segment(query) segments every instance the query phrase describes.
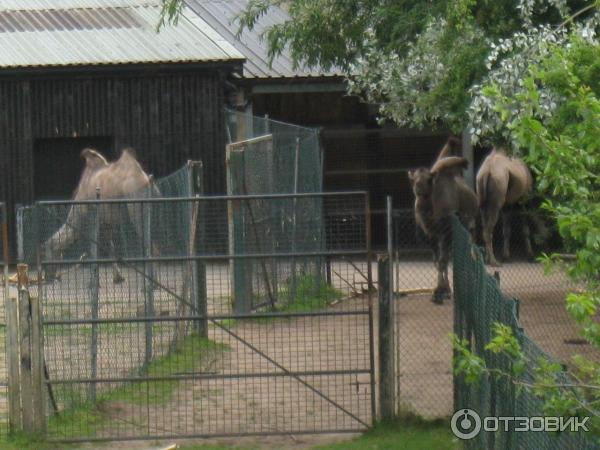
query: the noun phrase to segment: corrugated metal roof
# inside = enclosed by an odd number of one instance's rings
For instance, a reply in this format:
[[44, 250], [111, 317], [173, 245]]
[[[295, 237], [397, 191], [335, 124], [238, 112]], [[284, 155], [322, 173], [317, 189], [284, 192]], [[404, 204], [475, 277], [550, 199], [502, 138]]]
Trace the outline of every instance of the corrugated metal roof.
[[160, 0], [0, 0], [0, 68], [117, 64], [134, 63], [204, 62], [241, 60], [245, 57], [210, 27], [205, 21], [188, 8], [184, 9], [177, 25], [165, 25], [158, 34], [156, 30], [160, 15]]
[[203, 0], [185, 0], [189, 8], [193, 10], [221, 35], [227, 39], [232, 45], [246, 57], [246, 61], [244, 65], [244, 78], [285, 78], [308, 77], [339, 76], [343, 74], [339, 70], [326, 71], [320, 68], [309, 69], [304, 67], [294, 68], [292, 59], [287, 48], [274, 60], [269, 68], [268, 43], [260, 37], [264, 31], [274, 25], [289, 19], [289, 15], [279, 7], [271, 7], [267, 13], [259, 19], [253, 30], [245, 30], [239, 39], [235, 39], [239, 25], [233, 20], [246, 6], [249, 0], [215, 0], [211, 1]]

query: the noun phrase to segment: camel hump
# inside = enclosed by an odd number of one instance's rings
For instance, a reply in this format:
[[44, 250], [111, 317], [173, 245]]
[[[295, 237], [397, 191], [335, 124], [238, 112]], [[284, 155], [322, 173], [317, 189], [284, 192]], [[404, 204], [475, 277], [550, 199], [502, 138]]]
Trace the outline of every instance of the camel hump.
[[132, 147], [127, 147], [122, 150], [121, 157], [128, 157], [132, 158], [137, 161], [137, 154], [134, 148]]
[[86, 164], [86, 169], [96, 170], [103, 167], [108, 166], [107, 160], [97, 151], [91, 148], [85, 148], [81, 153], [81, 157], [85, 160]]
[[136, 157], [136, 152], [132, 147], [128, 147], [123, 149], [119, 158], [114, 164], [118, 167], [127, 171], [129, 176], [130, 173], [140, 172], [144, 172]]
[[441, 173], [445, 171], [452, 170], [456, 170], [456, 171], [464, 169], [468, 167], [468, 160], [463, 157], [451, 156], [440, 159], [436, 162], [431, 169], [431, 174]]

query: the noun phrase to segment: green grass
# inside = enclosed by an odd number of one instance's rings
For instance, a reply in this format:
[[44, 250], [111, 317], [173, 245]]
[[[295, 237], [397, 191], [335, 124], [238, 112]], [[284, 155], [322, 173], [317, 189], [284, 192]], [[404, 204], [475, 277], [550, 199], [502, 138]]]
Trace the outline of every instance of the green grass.
[[448, 423], [440, 422], [412, 422], [398, 421], [393, 423], [379, 424], [360, 437], [348, 442], [339, 443], [317, 446], [312, 449], [316, 450], [414, 450], [458, 450], [463, 447], [452, 434]]
[[[312, 446], [310, 450], [438, 450], [462, 450], [462, 445], [452, 434], [448, 423], [444, 421], [427, 422], [417, 418], [404, 419], [389, 423], [380, 423], [367, 432], [359, 437], [348, 441]], [[273, 449], [274, 447], [268, 443], [264, 446], [253, 444], [235, 446], [202, 444], [181, 446], [182, 450], [259, 450], [263, 448]], [[260, 437], [255, 440], [260, 441]], [[267, 443], [269, 438], [265, 438]]]
[[240, 445], [242, 446], [237, 446], [214, 444], [203, 444], [191, 445], [187, 446], [183, 443], [179, 445], [182, 450], [260, 450], [260, 447], [254, 446], [248, 446]]
[[[452, 434], [447, 421], [425, 421], [416, 417], [406, 417], [394, 422], [377, 424], [370, 430], [359, 437], [350, 440], [328, 444], [323, 444], [310, 447], [311, 450], [449, 450], [459, 450], [463, 448], [461, 444]], [[64, 444], [55, 444], [43, 442], [24, 435], [17, 435], [4, 440], [0, 440], [0, 450], [45, 450], [68, 449], [74, 447]], [[266, 448], [274, 450], [273, 444], [269, 445], [269, 437], [264, 438], [256, 437], [246, 444], [233, 445], [219, 444], [196, 444], [186, 445], [184, 440], [179, 443], [181, 450], [260, 450]], [[264, 439], [265, 445], [259, 444]]]
[[275, 312], [288, 312], [292, 313], [301, 312], [306, 312], [325, 308], [330, 305], [333, 301], [342, 297], [343, 293], [326, 283], [321, 279], [311, 275], [304, 274], [296, 277], [296, 292], [294, 297], [290, 287], [291, 283], [288, 281], [287, 289], [282, 293], [281, 297], [282, 303], [275, 307]]
[[67, 450], [74, 447], [72, 445], [59, 443], [49, 443], [42, 440], [23, 433], [19, 433], [6, 438], [0, 439], [0, 450]]
[[[153, 405], [165, 403], [171, 400], [174, 391], [179, 384], [180, 380], [158, 380], [152, 381], [129, 382], [122, 386], [109, 392], [98, 394], [96, 402], [85, 402], [61, 412], [58, 416], [53, 416], [49, 422], [49, 429], [52, 434], [68, 429], [76, 433], [83, 433], [91, 436], [95, 430], [107, 422], [103, 411], [110, 409], [111, 402], [121, 402], [140, 405]], [[184, 339], [178, 350], [151, 362], [145, 375], [152, 377], [168, 376], [174, 374], [184, 374], [193, 371], [201, 371], [207, 369], [208, 363], [228, 349], [226, 345], [192, 335]], [[59, 393], [58, 399], [75, 398], [75, 402], [86, 393], [82, 391], [74, 391], [70, 393], [64, 390]]]

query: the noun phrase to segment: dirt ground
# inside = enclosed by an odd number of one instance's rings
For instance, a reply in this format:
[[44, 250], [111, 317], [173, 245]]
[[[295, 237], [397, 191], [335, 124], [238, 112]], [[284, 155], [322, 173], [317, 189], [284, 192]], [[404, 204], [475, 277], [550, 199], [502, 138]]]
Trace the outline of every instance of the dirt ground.
[[[267, 321], [243, 320], [228, 328], [237, 338], [215, 326], [209, 330], [210, 340], [224, 344], [227, 350], [204, 369], [206, 373], [223, 377], [181, 381], [166, 401], [142, 403], [118, 400], [104, 403], [101, 413], [104, 420], [94, 435], [127, 437], [141, 434], [154, 435], [217, 435], [231, 433], [265, 433], [287, 431], [359, 430], [371, 423], [368, 329], [368, 315], [361, 313], [356, 315], [338, 316], [319, 316], [288, 319], [271, 319]], [[309, 375], [313, 371], [330, 373], [326, 375]], [[290, 372], [303, 374], [298, 376], [289, 376]], [[56, 438], [64, 430], [56, 429]], [[84, 436], [86, 430], [79, 430]]]
[[[396, 301], [398, 384], [400, 396], [400, 408], [431, 418], [451, 416], [453, 412], [452, 373], [451, 367], [452, 353], [449, 337], [453, 326], [453, 306], [451, 301], [445, 301], [443, 305], [435, 305], [430, 300], [430, 292], [411, 295], [399, 296]], [[520, 322], [526, 334], [530, 337], [547, 353], [562, 362], [568, 362], [574, 354], [580, 354], [593, 358], [598, 358], [598, 351], [583, 341], [565, 308], [566, 294], [574, 287], [561, 272], [545, 276], [542, 266], [536, 263], [514, 262], [499, 268], [488, 268], [489, 272], [499, 271], [501, 287], [507, 296], [517, 297], [520, 301]], [[430, 262], [407, 262], [398, 264], [395, 269], [396, 291], [410, 291], [431, 286], [436, 274]]]

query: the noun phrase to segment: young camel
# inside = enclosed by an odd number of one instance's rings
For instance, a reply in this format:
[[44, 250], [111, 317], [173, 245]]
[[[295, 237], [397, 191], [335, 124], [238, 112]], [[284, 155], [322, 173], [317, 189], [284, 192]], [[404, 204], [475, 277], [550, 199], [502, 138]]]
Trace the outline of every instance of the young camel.
[[[140, 197], [147, 195], [147, 189], [151, 184], [151, 178], [145, 173], [136, 159], [132, 149], [125, 149], [117, 161], [110, 163], [95, 149], [85, 148], [81, 154], [86, 163], [73, 197], [73, 201], [90, 200], [96, 199], [97, 191], [102, 199], [114, 199], [130, 197], [134, 195]], [[61, 255], [80, 235], [84, 220], [88, 213], [90, 206], [84, 204], [71, 206], [65, 222], [44, 244], [47, 255]], [[103, 204], [98, 208], [99, 223], [108, 233], [108, 240], [111, 253], [115, 254], [114, 234], [121, 224], [120, 205]], [[127, 207], [127, 214], [141, 238], [142, 221], [140, 204], [130, 203]], [[120, 283], [124, 280], [116, 263], [113, 263], [113, 283]], [[152, 185], [153, 195], [158, 194], [156, 186]], [[46, 273], [49, 278], [53, 277], [54, 273]]]
[[436, 162], [431, 169], [423, 168], [409, 171], [408, 175], [415, 195], [415, 219], [417, 224], [423, 231], [431, 244], [434, 256], [434, 260], [438, 273], [437, 285], [432, 296], [432, 302], [442, 305], [444, 298], [449, 298], [451, 293], [448, 275], [448, 267], [451, 251], [451, 223], [452, 215], [457, 214], [464, 225], [473, 232], [478, 211], [476, 195], [467, 185], [462, 176], [462, 170], [468, 167], [468, 162], [465, 158], [453, 156], [446, 156], [450, 151], [447, 142]]

